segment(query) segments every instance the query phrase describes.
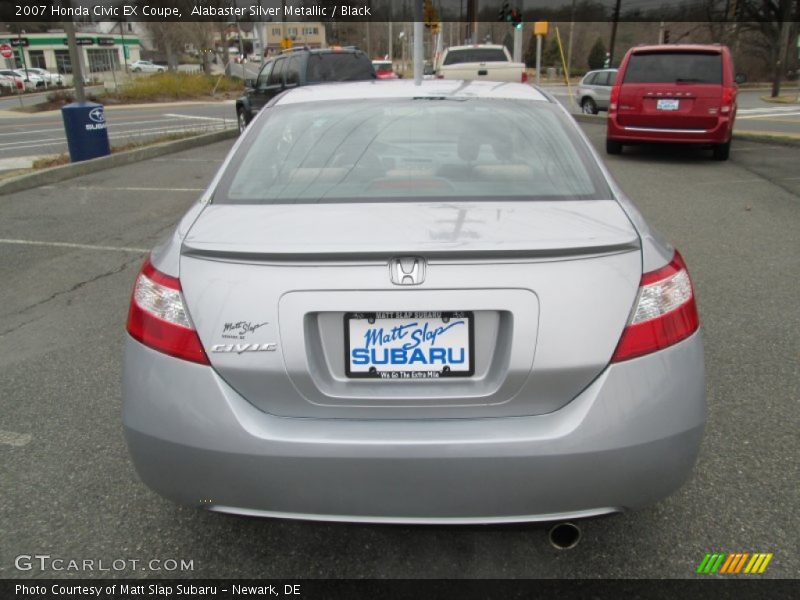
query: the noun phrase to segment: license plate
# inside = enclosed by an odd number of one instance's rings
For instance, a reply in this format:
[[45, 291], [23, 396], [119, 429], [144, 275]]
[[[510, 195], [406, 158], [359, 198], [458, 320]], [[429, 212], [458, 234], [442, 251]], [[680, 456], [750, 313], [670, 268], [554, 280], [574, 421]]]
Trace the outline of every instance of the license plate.
[[344, 319], [346, 375], [351, 378], [402, 379], [430, 379], [444, 377], [467, 377], [474, 374], [474, 314], [467, 311], [397, 312], [346, 313]]
[[675, 99], [657, 99], [657, 110], [673, 111], [679, 109], [679, 100]]

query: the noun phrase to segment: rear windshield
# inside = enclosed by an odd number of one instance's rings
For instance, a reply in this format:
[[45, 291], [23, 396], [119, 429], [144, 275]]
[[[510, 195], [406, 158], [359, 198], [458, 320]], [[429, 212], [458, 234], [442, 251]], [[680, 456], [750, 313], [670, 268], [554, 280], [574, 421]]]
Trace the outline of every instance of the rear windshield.
[[384, 62], [380, 62], [374, 61], [373, 65], [376, 70], [382, 70], [384, 71], [393, 69], [393, 65], [392, 63], [388, 61]]
[[353, 81], [375, 79], [375, 72], [371, 62], [365, 54], [357, 52], [345, 52], [343, 53], [330, 53], [310, 54], [308, 59], [307, 76], [307, 83]]
[[631, 56], [624, 78], [624, 83], [699, 83], [722, 84], [722, 63], [721, 54], [715, 53], [661, 52], [663, 53], [636, 53]]
[[443, 65], [478, 62], [508, 62], [508, 58], [502, 49], [478, 48], [473, 49], [455, 50], [447, 53], [443, 62]]
[[585, 200], [611, 197], [608, 187], [586, 145], [566, 116], [547, 102], [474, 99], [421, 99], [364, 100], [276, 105], [256, 121], [225, 172], [213, 200], [218, 203], [279, 204], [290, 203], [412, 201], [423, 199], [500, 199]]

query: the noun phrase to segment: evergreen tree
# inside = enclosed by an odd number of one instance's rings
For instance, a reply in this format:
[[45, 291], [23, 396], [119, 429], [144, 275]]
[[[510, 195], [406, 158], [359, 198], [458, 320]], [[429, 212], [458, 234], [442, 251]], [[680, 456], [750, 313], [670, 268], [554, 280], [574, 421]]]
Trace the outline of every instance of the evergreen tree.
[[588, 65], [591, 70], [604, 68], [604, 65], [607, 51], [605, 46], [601, 37], [598, 37], [595, 43], [590, 50], [587, 60]]

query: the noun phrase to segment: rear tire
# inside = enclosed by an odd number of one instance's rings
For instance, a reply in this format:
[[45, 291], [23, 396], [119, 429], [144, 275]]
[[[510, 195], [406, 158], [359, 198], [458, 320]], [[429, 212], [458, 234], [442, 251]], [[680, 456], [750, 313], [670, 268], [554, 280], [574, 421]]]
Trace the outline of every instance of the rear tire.
[[596, 104], [592, 98], [586, 97], [581, 102], [581, 107], [583, 114], [594, 115], [598, 114], [598, 109]]
[[244, 131], [248, 124], [247, 118], [244, 109], [240, 108], [237, 112], [237, 120], [240, 136]]
[[618, 155], [622, 153], [623, 144], [619, 141], [606, 138], [606, 150], [607, 154], [614, 155]]
[[721, 144], [714, 145], [713, 150], [713, 156], [714, 160], [722, 161], [728, 160], [730, 152], [731, 140], [728, 141], [728, 142]]

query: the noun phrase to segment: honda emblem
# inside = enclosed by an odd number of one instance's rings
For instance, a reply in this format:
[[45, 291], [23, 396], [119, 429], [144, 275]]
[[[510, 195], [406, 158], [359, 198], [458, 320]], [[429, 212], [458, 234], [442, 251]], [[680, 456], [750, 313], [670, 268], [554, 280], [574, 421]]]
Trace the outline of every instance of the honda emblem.
[[390, 269], [391, 281], [396, 285], [418, 285], [423, 283], [425, 279], [426, 264], [424, 259], [419, 257], [403, 257], [393, 259], [390, 263]]

